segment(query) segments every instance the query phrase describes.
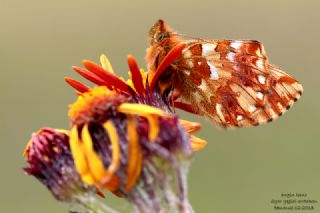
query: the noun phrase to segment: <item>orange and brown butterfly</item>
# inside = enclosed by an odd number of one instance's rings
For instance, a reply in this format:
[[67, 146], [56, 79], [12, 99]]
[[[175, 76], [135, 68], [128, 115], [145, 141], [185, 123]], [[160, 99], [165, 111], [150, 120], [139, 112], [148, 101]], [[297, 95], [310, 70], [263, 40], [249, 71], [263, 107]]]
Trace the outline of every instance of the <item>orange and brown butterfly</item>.
[[162, 92], [172, 90], [171, 100], [175, 108], [179, 108], [207, 117], [220, 126], [228, 128], [233, 127], [242, 127], [256, 125], [274, 120], [280, 116], [292, 106], [294, 102], [300, 98], [303, 90], [302, 86], [292, 77], [274, 65], [270, 64], [263, 46], [260, 42], [252, 40], [226, 40], [182, 39], [191, 37], [181, 35], [173, 31], [163, 20], [158, 20], [149, 31], [149, 36], [150, 46], [147, 50], [146, 59], [148, 63], [149, 73], [150, 76], [159, 75], [159, 73], [155, 73], [168, 53], [180, 45], [181, 53], [166, 69], [161, 72], [161, 76], [156, 84]]

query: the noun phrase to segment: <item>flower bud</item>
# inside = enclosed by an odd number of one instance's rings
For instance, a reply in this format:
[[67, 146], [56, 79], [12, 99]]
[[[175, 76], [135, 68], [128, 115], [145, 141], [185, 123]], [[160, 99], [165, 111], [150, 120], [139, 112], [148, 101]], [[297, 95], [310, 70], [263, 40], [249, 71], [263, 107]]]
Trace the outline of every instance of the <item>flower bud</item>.
[[73, 202], [76, 196], [85, 193], [91, 193], [95, 191], [94, 188], [89, 186], [82, 181], [75, 168], [69, 145], [69, 137], [67, 131], [48, 128], [43, 128], [33, 135], [24, 153], [29, 166], [23, 169], [27, 174], [35, 177], [48, 188], [57, 200], [68, 202]]

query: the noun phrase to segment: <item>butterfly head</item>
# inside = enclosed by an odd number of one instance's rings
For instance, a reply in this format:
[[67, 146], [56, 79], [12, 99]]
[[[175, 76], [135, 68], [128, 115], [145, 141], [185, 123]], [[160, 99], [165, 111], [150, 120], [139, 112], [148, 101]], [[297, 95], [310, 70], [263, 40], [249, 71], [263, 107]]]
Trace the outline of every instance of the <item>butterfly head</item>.
[[149, 36], [149, 41], [151, 45], [161, 42], [169, 38], [170, 38], [172, 31], [168, 25], [162, 20], [160, 19], [153, 25], [149, 31], [148, 38]]

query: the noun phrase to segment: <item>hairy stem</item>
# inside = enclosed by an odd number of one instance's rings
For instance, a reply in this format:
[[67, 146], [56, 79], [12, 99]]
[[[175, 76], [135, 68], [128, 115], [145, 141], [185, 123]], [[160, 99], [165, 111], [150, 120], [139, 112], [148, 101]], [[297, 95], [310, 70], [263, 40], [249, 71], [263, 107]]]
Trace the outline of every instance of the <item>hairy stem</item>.
[[87, 195], [89, 196], [81, 196], [77, 197], [77, 206], [86, 210], [86, 213], [118, 213], [117, 211], [106, 205], [95, 197], [91, 195]]

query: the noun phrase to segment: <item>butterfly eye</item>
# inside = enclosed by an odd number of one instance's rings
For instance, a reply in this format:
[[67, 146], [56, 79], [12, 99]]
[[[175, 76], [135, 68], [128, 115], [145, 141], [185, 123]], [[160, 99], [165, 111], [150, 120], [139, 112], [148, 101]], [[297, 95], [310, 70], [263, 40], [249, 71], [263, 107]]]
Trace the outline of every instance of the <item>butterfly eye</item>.
[[160, 42], [168, 38], [169, 38], [169, 33], [160, 33], [162, 34], [158, 34], [156, 37], [156, 42]]

